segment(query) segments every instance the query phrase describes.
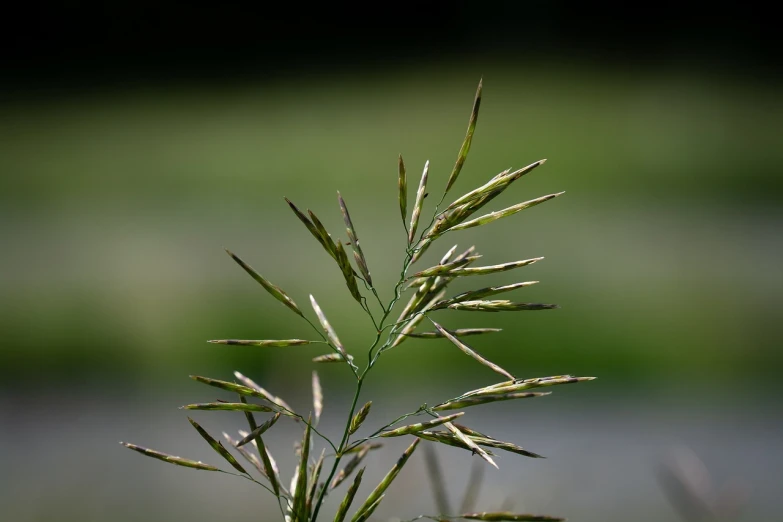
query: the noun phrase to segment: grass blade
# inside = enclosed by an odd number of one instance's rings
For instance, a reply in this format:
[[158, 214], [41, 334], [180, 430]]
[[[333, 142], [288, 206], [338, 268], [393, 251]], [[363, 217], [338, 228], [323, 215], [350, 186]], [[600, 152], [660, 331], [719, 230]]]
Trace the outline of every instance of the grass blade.
[[415, 203], [413, 208], [409, 230], [408, 243], [413, 244], [419, 221], [423, 205], [424, 198], [426, 193], [426, 188], [428, 176], [429, 164], [428, 160], [425, 165], [417, 192]]
[[382, 497], [385, 492], [397, 476], [402, 468], [415, 450], [420, 441], [417, 437], [413, 442], [404, 452], [400, 457], [396, 463], [379, 484], [370, 494], [361, 507], [357, 511], [351, 522], [358, 522], [364, 513], [374, 507]]
[[[450, 432], [436, 431], [423, 431], [414, 433], [413, 435], [421, 439], [439, 443], [459, 448], [464, 450], [473, 451], [467, 444]], [[495, 456], [491, 451], [487, 450], [487, 454], [491, 456]]]
[[363, 474], [365, 468], [361, 468], [357, 474], [353, 482], [349, 488], [338, 509], [333, 522], [343, 522], [350, 506], [361, 483]]
[[445, 191], [446, 194], [456, 181], [460, 173], [470, 149], [471, 144], [476, 125], [481, 101], [483, 78], [479, 83], [475, 96], [468, 127], [467, 132], [460, 150], [454, 167], [449, 177]]
[[269, 401], [277, 405], [282, 409], [281, 413], [288, 416], [293, 416], [294, 410], [281, 398], [270, 393], [256, 383], [252, 379], [235, 370], [234, 375], [238, 381], [242, 382], [246, 386], [260, 393]]
[[513, 393], [534, 388], [590, 381], [595, 379], [595, 377], [575, 377], [568, 375], [564, 376], [558, 376], [520, 380], [509, 381], [471, 391], [453, 400], [460, 400], [472, 397], [481, 397]]
[[247, 474], [247, 472], [238, 462], [232, 454], [225, 449], [221, 442], [215, 439], [195, 421], [191, 417], [187, 417], [191, 424], [211, 447], [233, 467], [242, 474]]
[[364, 522], [369, 519], [374, 512], [385, 496], [383, 493], [379, 498], [364, 511], [356, 517], [356, 522]]
[[521, 455], [533, 458], [545, 458], [538, 454], [525, 450], [521, 447], [511, 443], [500, 441], [487, 437], [469, 436], [470, 440], [479, 445], [500, 449]]
[[354, 434], [360, 427], [368, 415], [370, 411], [372, 405], [372, 401], [367, 401], [355, 415], [351, 421], [349, 429], [349, 435]]
[[445, 308], [452, 304], [470, 300], [476, 300], [514, 290], [518, 288], [526, 287], [534, 285], [538, 283], [538, 281], [529, 281], [527, 282], [521, 282], [502, 286], [488, 287], [476, 290], [468, 291], [459, 294], [451, 298], [436, 304], [433, 308], [438, 309]]
[[433, 411], [442, 411], [458, 409], [494, 402], [526, 398], [532, 398], [550, 395], [551, 392], [538, 393], [524, 392], [513, 393], [475, 397], [460, 400], [450, 401], [433, 407]]
[[392, 430], [384, 432], [379, 434], [379, 437], [394, 437], [406, 435], [425, 430], [444, 424], [464, 415], [464, 412], [454, 414], [444, 417], [440, 417], [436, 419], [429, 421], [408, 425]]
[[322, 389], [318, 375], [316, 371], [312, 371], [312, 384], [313, 400], [315, 420], [315, 424], [317, 425], [321, 415], [323, 407], [323, 396]]
[[478, 275], [486, 275], [494, 273], [506, 271], [517, 268], [530, 265], [544, 259], [543, 257], [517, 261], [496, 265], [477, 267], [465, 267], [452, 270], [448, 275], [451, 277], [456, 277]]
[[473, 453], [477, 454], [486, 461], [497, 469], [498, 466], [485, 450], [477, 445], [470, 437], [464, 434], [455, 426], [451, 423], [447, 421], [444, 425], [458, 439], [470, 448]]
[[515, 522], [561, 522], [566, 520], [564, 518], [542, 515], [522, 514], [518, 514], [507, 512], [483, 512], [481, 513], [469, 513], [460, 515], [460, 518], [472, 520], [479, 520], [489, 522], [500, 522], [504, 521]]
[[213, 471], [220, 471], [219, 468], [205, 464], [199, 461], [195, 461], [167, 454], [130, 443], [120, 442], [120, 444], [130, 449], [149, 457], [153, 458], [176, 465], [200, 470]]
[[268, 347], [280, 347], [304, 345], [313, 343], [318, 341], [303, 340], [301, 339], [275, 340], [245, 340], [228, 339], [224, 340], [210, 340], [206, 342], [215, 344], [247, 346]]
[[[499, 332], [503, 330], [499, 328], [467, 328], [463, 329], [452, 330], [452, 334], [457, 337], [464, 337]], [[426, 332], [414, 333], [405, 334], [409, 337], [425, 339], [444, 338], [443, 334], [438, 331], [430, 331]], [[433, 308], [434, 309], [438, 308], [436, 304]]]
[[507, 300], [476, 300], [474, 301], [467, 301], [455, 303], [448, 305], [448, 309], [467, 311], [499, 312], [504, 311], [530, 311], [556, 309], [560, 306], [553, 304], [529, 303], [517, 303]]
[[313, 212], [308, 209], [308, 215], [314, 226], [317, 233], [320, 237], [322, 244], [329, 255], [336, 260], [336, 244], [318, 217]]
[[396, 347], [408, 338], [423, 320], [426, 316], [425, 312], [427, 312], [434, 304], [442, 299], [445, 295], [445, 290], [442, 290], [437, 294], [419, 311], [419, 315], [414, 317], [404, 325], [394, 342], [390, 345], [388, 349]]
[[257, 428], [250, 433], [235, 445], [238, 448], [245, 445], [249, 443], [267, 431], [278, 421], [282, 413], [277, 413], [262, 425]]
[[233, 411], [256, 412], [275, 412], [272, 408], [262, 405], [246, 403], [213, 402], [215, 403], [202, 403], [190, 404], [182, 407], [179, 409], [209, 411]]
[[349, 214], [346, 204], [339, 191], [338, 192], [338, 200], [342, 215], [346, 226], [346, 230], [352, 246], [359, 269], [367, 283], [372, 287], [372, 281], [370, 273], [366, 263], [366, 259], [360, 246], [358, 236]]
[[513, 375], [494, 363], [486, 359], [475, 351], [465, 343], [461, 341], [437, 323], [432, 321], [437, 330], [439, 331], [449, 340], [463, 352], [494, 371], [512, 380], [514, 379]]
[[303, 213], [301, 211], [297, 206], [286, 197], [285, 200], [300, 221], [305, 225], [308, 230], [319, 243], [323, 246], [325, 250], [331, 254], [330, 250], [326, 243], [325, 243], [324, 239], [316, 228], [313, 222]]
[[318, 318], [320, 323], [333, 347], [337, 349], [341, 355], [346, 359], [347, 355], [343, 346], [322, 310], [312, 295], [310, 295], [311, 304]]
[[304, 432], [300, 459], [293, 502], [293, 513], [296, 521], [303, 522], [307, 521], [306, 503], [308, 491], [308, 481], [307, 466], [309, 457], [311, 426], [311, 419], [308, 419]]
[[406, 224], [407, 212], [407, 174], [402, 156], [400, 153], [398, 161], [398, 185], [399, 193], [398, 197], [402, 220], [404, 225]]
[[294, 312], [303, 317], [303, 314], [294, 301], [281, 289], [262, 276], [232, 252], [228, 250], [225, 251], [254, 279], [270, 294]]
[[501, 193], [516, 180], [546, 162], [546, 159], [542, 159], [522, 168], [512, 172], [504, 171], [499, 174], [483, 185], [465, 194], [453, 202], [444, 210], [444, 214], [465, 205], [474, 211], [476, 210]]
[[488, 224], [502, 218], [510, 216], [526, 209], [555, 198], [565, 193], [565, 191], [541, 197], [514, 205], [505, 209], [493, 212], [479, 217], [472, 220], [463, 222], [448, 229], [447, 231], [452, 231], [462, 230], [474, 227]]

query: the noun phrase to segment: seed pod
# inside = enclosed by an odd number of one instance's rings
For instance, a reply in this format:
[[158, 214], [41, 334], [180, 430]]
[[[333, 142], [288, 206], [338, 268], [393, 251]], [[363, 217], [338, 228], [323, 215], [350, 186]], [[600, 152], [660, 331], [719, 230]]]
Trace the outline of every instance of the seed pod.
[[215, 344], [248, 346], [267, 347], [281, 347], [311, 344], [313, 341], [299, 339], [277, 340], [245, 340], [228, 339], [224, 340], [210, 340], [206, 342]]
[[530, 286], [538, 283], [538, 281], [531, 281], [527, 282], [521, 282], [508, 285], [492, 287], [488, 287], [476, 290], [469, 291], [461, 293], [451, 298], [436, 304], [433, 309], [440, 309], [445, 308], [452, 304], [465, 301], [482, 299], [482, 298], [514, 290], [518, 288]]
[[472, 397], [480, 397], [513, 393], [532, 388], [551, 386], [562, 384], [567, 384], [594, 380], [595, 377], [554, 376], [554, 377], [539, 378], [520, 381], [512, 380], [467, 392], [454, 400], [460, 400]]
[[456, 437], [470, 448], [472, 452], [477, 454], [491, 465], [497, 469], [499, 467], [489, 455], [487, 451], [480, 447], [468, 436], [464, 434], [450, 422], [444, 424], [446, 428], [453, 433]]
[[399, 193], [398, 197], [402, 220], [405, 224], [407, 216], [407, 177], [404, 162], [400, 153], [398, 161], [398, 185]]
[[449, 401], [433, 407], [433, 411], [442, 411], [465, 408], [471, 406], [479, 405], [488, 403], [525, 398], [532, 398], [544, 396], [551, 394], [551, 392], [539, 393], [523, 393], [512, 393], [496, 395], [490, 395], [463, 399], [459, 400]]
[[469, 346], [458, 339], [448, 331], [433, 321], [433, 323], [436, 328], [440, 332], [462, 351], [482, 364], [488, 367], [494, 371], [513, 380], [515, 378], [511, 374], [499, 366], [486, 359], [477, 353]]
[[414, 274], [411, 278], [418, 278], [431, 277], [444, 274], [447, 274], [457, 268], [462, 267], [482, 257], [481, 255], [474, 255], [462, 259], [456, 260], [443, 264], [439, 264], [421, 271]]
[[348, 478], [353, 471], [361, 462], [364, 459], [371, 449], [370, 445], [361, 445], [359, 451], [336, 475], [331, 484], [331, 489], [334, 489], [342, 483], [347, 478]]
[[493, 212], [479, 217], [472, 220], [463, 222], [448, 229], [447, 231], [454, 231], [466, 229], [487, 224], [502, 218], [510, 216], [528, 208], [532, 207], [561, 195], [565, 193], [563, 192], [552, 194], [514, 205], [505, 209]]
[[445, 192], [447, 193], [456, 181], [460, 173], [465, 161], [470, 148], [477, 121], [481, 101], [483, 78], [479, 83], [476, 93], [467, 131], [465, 138], [458, 154], [457, 160], [448, 180]]
[[425, 165], [417, 192], [415, 203], [413, 208], [409, 230], [408, 243], [413, 244], [419, 221], [425, 195], [428, 176], [429, 164], [428, 160]]
[[322, 310], [312, 295], [310, 295], [311, 304], [330, 342], [334, 348], [336, 348], [343, 357], [348, 357], [343, 346]]
[[372, 401], [368, 401], [359, 411], [353, 418], [350, 425], [349, 430], [349, 434], [352, 434], [356, 432], [369, 414], [372, 403]]
[[483, 198], [491, 196], [490, 200], [503, 192], [512, 183], [542, 164], [546, 162], [546, 158], [535, 162], [527, 166], [512, 172], [505, 171], [494, 177], [489, 181], [483, 185], [465, 194], [450, 204], [444, 211], [445, 213], [463, 205], [469, 204], [469, 208], [478, 209], [489, 201], [481, 201]]
[[366, 259], [360, 246], [358, 236], [349, 214], [347, 207], [344, 200], [338, 190], [338, 200], [344, 220], [346, 226], [346, 230], [351, 242], [352, 249], [354, 250], [355, 257], [361, 273], [368, 284], [372, 287], [372, 281], [370, 273], [366, 263]]
[[336, 260], [336, 244], [318, 217], [313, 212], [308, 209], [308, 214], [325, 249], [330, 256]]
[[[287, 198], [284, 198], [287, 203], [297, 217], [306, 227], [313, 236], [333, 258], [334, 254], [330, 247], [325, 239], [329, 233], [325, 233], [325, 229], [319, 230], [316, 225], [315, 220], [311, 221], [307, 216], [298, 209], [298, 207]], [[311, 213], [311, 219], [315, 216]]]
[[262, 405], [247, 403], [213, 402], [215, 403], [202, 403], [192, 404], [181, 407], [181, 409], [192, 410], [215, 411], [234, 411], [257, 412], [275, 412], [272, 408]]
[[338, 240], [336, 244], [336, 249], [337, 261], [345, 280], [351, 294], [357, 302], [361, 303], [362, 297], [359, 291], [354, 271], [351, 265], [341, 241]]
[[268, 391], [261, 387], [251, 379], [238, 371], [234, 371], [234, 375], [238, 381], [242, 382], [246, 386], [260, 393], [269, 401], [277, 405], [281, 408], [281, 413], [288, 416], [294, 416], [294, 411], [283, 399], [268, 392]]
[[294, 301], [281, 289], [256, 272], [251, 266], [247, 264], [229, 250], [225, 251], [254, 279], [270, 294], [297, 314], [303, 317], [303, 314]]
[[258, 472], [264, 475], [264, 471], [262, 465], [260, 461], [256, 455], [252, 453], [245, 448], [237, 445], [240, 443], [225, 432], [222, 433], [227, 442], [232, 446], [251, 464], [256, 468]]
[[496, 312], [507, 311], [529, 311], [553, 309], [559, 308], [558, 305], [552, 304], [526, 303], [517, 303], [506, 300], [476, 300], [474, 301], [467, 301], [455, 303], [448, 305], [449, 309], [457, 310], [472, 311]]
[[379, 437], [394, 437], [406, 435], [425, 430], [438, 426], [451, 421], [465, 414], [462, 412], [454, 414], [445, 417], [441, 417], [430, 421], [423, 422], [405, 426], [392, 430], [384, 432], [379, 434]]
[[219, 468], [205, 464], [199, 461], [195, 461], [167, 454], [154, 450], [146, 448], [130, 443], [120, 442], [120, 444], [130, 449], [149, 457], [180, 466], [187, 467], [195, 469], [211, 471], [220, 471]]
[[238, 448], [247, 444], [270, 429], [279, 419], [281, 415], [280, 413], [276, 413], [275, 415], [262, 425], [257, 428], [250, 433], [234, 445]]
[[543, 515], [523, 514], [518, 514], [507, 512], [483, 512], [481, 513], [471, 513], [459, 515], [461, 518], [491, 522], [499, 522], [503, 521], [516, 522], [562, 522], [567, 520], [563, 518]]
[[[485, 334], [498, 332], [503, 330], [498, 328], [468, 328], [464, 329], [453, 330], [452, 333], [455, 337], [461, 337]], [[430, 331], [426, 332], [414, 333], [405, 334], [409, 337], [426, 339], [441, 338], [445, 336], [439, 331]]]
[[453, 269], [448, 275], [451, 277], [455, 277], [479, 275], [485, 275], [509, 270], [533, 264], [545, 258], [539, 257], [530, 259], [511, 262], [497, 265], [478, 267], [468, 267]]
[[314, 408], [315, 424], [318, 424], [322, 411], [323, 407], [323, 395], [321, 386], [319, 378], [317, 372], [313, 370], [312, 375], [312, 380], [313, 402]]
[[191, 417], [187, 417], [191, 424], [211, 447], [233, 467], [242, 474], [247, 474], [247, 472], [238, 462], [233, 455], [226, 450], [220, 442], [215, 439], [195, 421]]
[[[322, 363], [339, 362], [343, 362], [346, 360], [341, 353], [332, 353], [326, 354], [316, 357], [312, 359], [313, 362]], [[351, 361], [353, 360], [353, 356], [349, 354], [348, 356], [348, 360]]]

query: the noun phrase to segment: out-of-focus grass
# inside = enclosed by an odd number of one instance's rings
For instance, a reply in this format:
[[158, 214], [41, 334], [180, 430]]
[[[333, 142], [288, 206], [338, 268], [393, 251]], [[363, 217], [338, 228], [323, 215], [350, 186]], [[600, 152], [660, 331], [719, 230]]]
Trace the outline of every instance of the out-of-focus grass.
[[[566, 196], [503, 221], [443, 238], [429, 260], [456, 242], [465, 247], [476, 242], [488, 264], [543, 255], [544, 263], [456, 288], [533, 279], [543, 283], [515, 294], [522, 300], [560, 303], [562, 310], [515, 315], [457, 312], [461, 327], [501, 326], [504, 332], [474, 343], [491, 358], [525, 376], [564, 373], [598, 375], [615, 384], [634, 379], [660, 380], [670, 386], [766, 385], [781, 366], [781, 223], [783, 103], [778, 86], [664, 70], [620, 71], [600, 68], [501, 63], [366, 73], [353, 76], [307, 77], [216, 87], [173, 87], [47, 99], [25, 98], [0, 106], [0, 333], [4, 339], [0, 362], [6, 380], [42, 376], [50, 382], [75, 378], [147, 379], [151, 372], [219, 372], [238, 367], [279, 379], [317, 353], [307, 347], [266, 351], [206, 345], [206, 338], [282, 338], [306, 335], [307, 330], [232, 263], [220, 247], [230, 247], [301, 303], [313, 292], [349, 349], [363, 354], [372, 330], [354, 326], [358, 309], [344, 288], [337, 268], [326, 270], [326, 255], [288, 211], [282, 195], [316, 211], [333, 234], [343, 233], [334, 190], [340, 189], [350, 206], [377, 286], [394, 282], [404, 238], [396, 204], [396, 155], [401, 151], [414, 177], [427, 158], [431, 161], [431, 193], [444, 186], [464, 134], [475, 84], [484, 74], [484, 100], [470, 156], [453, 192], [454, 198], [504, 169], [547, 157], [550, 161], [496, 201], [492, 209], [562, 189]], [[410, 341], [387, 356], [390, 380], [396, 367], [432, 377], [436, 364], [443, 377], [471, 371], [470, 362], [443, 341]]]

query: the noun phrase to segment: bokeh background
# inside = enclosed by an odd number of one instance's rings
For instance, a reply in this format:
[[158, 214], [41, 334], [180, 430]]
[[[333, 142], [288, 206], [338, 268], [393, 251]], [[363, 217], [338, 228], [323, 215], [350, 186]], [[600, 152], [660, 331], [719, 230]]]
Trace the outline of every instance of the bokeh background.
[[[177, 406], [216, 397], [186, 377], [192, 373], [228, 379], [237, 368], [303, 411], [309, 409], [313, 348], [249, 349], [208, 345], [206, 339], [308, 337], [308, 327], [251, 281], [222, 251], [230, 247], [304, 305], [314, 293], [349, 350], [363, 354], [373, 330], [344, 287], [339, 271], [287, 208], [282, 196], [316, 212], [335, 236], [343, 233], [334, 190], [346, 197], [382, 298], [388, 299], [401, 263], [404, 239], [396, 198], [396, 157], [402, 152], [414, 187], [422, 165], [431, 160], [429, 207], [445, 183], [463, 138], [477, 80], [484, 78], [484, 98], [471, 153], [453, 195], [464, 193], [505, 169], [550, 160], [495, 201], [491, 210], [556, 191], [568, 192], [561, 198], [491, 225], [457, 233], [435, 245], [421, 266], [427, 266], [453, 244], [477, 246], [488, 264], [545, 255], [544, 263], [455, 286], [455, 290], [533, 279], [542, 283], [512, 296], [520, 300], [559, 303], [558, 311], [514, 314], [438, 313], [447, 326], [504, 328], [471, 343], [491, 359], [525, 377], [567, 373], [600, 377], [589, 383], [555, 388], [548, 398], [469, 409], [465, 422], [549, 457], [540, 461], [503, 454], [499, 471], [487, 471], [476, 508], [550, 513], [582, 521], [679, 521], [673, 482], [661, 481], [660, 469], [675, 452], [693, 452], [685, 474], [726, 506], [746, 499], [737, 520], [776, 520], [783, 477], [781, 394], [783, 96], [772, 21], [763, 13], [743, 11], [672, 17], [662, 6], [641, 15], [568, 9], [558, 4], [476, 6], [395, 4], [365, 13], [335, 6], [304, 9], [116, 2], [106, 7], [35, 5], [4, 35], [0, 117], [0, 507], [2, 521], [275, 520], [278, 508], [250, 483], [146, 460], [116, 444], [123, 440], [214, 463], [219, 460], [191, 428]], [[369, 421], [381, 425], [399, 414], [494, 381], [494, 376], [444, 341], [412, 340], [382, 358], [361, 398], [375, 401]], [[379, 520], [436, 513], [421, 453], [413, 458], [374, 516]], [[337, 438], [351, 394], [350, 374], [340, 366], [319, 367], [326, 397], [323, 431]], [[441, 446], [437, 449], [455, 511], [475, 457]], [[298, 426], [281, 423], [268, 438], [287, 481], [292, 471]], [[389, 468], [406, 441], [398, 441], [369, 456], [364, 492]], [[196, 416], [215, 435], [243, 427], [242, 415], [214, 413]]]

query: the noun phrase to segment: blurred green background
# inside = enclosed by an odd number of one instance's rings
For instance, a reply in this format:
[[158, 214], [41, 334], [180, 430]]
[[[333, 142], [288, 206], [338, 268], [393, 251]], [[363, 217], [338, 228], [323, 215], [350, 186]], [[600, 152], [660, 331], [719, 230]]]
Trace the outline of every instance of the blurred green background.
[[[451, 234], [436, 243], [420, 266], [430, 266], [450, 245], [477, 246], [486, 265], [545, 255], [545, 261], [520, 270], [456, 283], [452, 292], [525, 280], [542, 281], [511, 296], [522, 301], [559, 303], [558, 311], [511, 314], [437, 312], [443, 323], [455, 327], [502, 327], [504, 332], [471, 343], [494, 361], [525, 378], [564, 373], [599, 376], [595, 382], [559, 389], [542, 403], [498, 406], [473, 414], [489, 431], [552, 457], [543, 463], [503, 458], [500, 474], [489, 480], [480, 509], [491, 510], [512, 494], [527, 508], [584, 520], [677, 520], [655, 478], [655, 468], [670, 448], [680, 443], [697, 450], [721, 482], [737, 476], [752, 483], [746, 520], [771, 520], [781, 476], [783, 422], [780, 415], [782, 239], [783, 100], [778, 77], [718, 61], [597, 59], [577, 53], [519, 53], [499, 45], [475, 52], [333, 68], [302, 65], [264, 75], [223, 74], [219, 79], [114, 81], [31, 89], [13, 83], [0, 101], [0, 336], [0, 438], [3, 442], [0, 502], [9, 520], [207, 520], [234, 508], [232, 520], [273, 519], [277, 510], [248, 487], [138, 459], [115, 444], [120, 439], [214, 462], [175, 407], [211, 396], [186, 378], [191, 373], [228, 379], [236, 368], [305, 410], [316, 348], [246, 349], [205, 344], [211, 338], [307, 338], [309, 327], [264, 292], [225, 255], [223, 247], [232, 249], [303, 305], [314, 294], [347, 347], [362, 359], [373, 329], [346, 290], [338, 269], [287, 208], [283, 196], [317, 213], [334, 236], [343, 236], [335, 189], [347, 200], [375, 281], [386, 301], [401, 265], [405, 241], [397, 204], [396, 156], [402, 152], [410, 173], [411, 199], [424, 161], [431, 161], [428, 217], [454, 163], [479, 77], [484, 79], [484, 98], [470, 156], [450, 199], [478, 186], [499, 172], [545, 158], [549, 161], [493, 202], [490, 211], [563, 189], [564, 197], [490, 225]], [[412, 340], [384, 356], [365, 395], [379, 403], [377, 421], [491, 382], [493, 376], [445, 342]], [[327, 397], [326, 429], [338, 433], [351, 381], [343, 367], [324, 367], [321, 372]], [[425, 489], [420, 499], [379, 509], [379, 519], [435, 511]], [[470, 457], [442, 452], [460, 490]], [[395, 498], [407, 499], [426, 483], [420, 462]], [[272, 440], [285, 449], [299, 436], [292, 428]], [[379, 475], [394, 459], [392, 452], [371, 462]]]

